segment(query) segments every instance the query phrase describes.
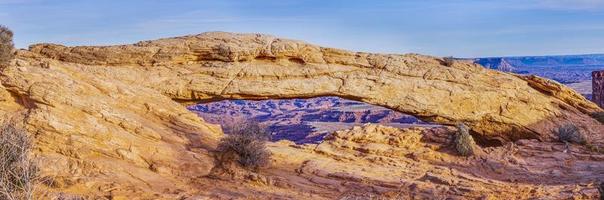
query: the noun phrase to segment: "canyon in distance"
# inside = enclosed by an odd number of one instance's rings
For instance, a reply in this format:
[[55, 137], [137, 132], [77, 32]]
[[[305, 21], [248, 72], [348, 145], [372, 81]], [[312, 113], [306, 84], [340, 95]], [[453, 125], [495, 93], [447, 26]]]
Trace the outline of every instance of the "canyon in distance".
[[[262, 34], [208, 32], [199, 34], [109, 46], [68, 46], [44, 43], [17, 50], [14, 58], [0, 71], [0, 122], [26, 130], [33, 143], [32, 157], [39, 163], [42, 182], [37, 185], [40, 199], [403, 199], [598, 199], [604, 178], [604, 124], [593, 117], [604, 110], [589, 100], [591, 93], [572, 89], [590, 79], [586, 72], [600, 67], [601, 58], [512, 58], [456, 59], [416, 54], [381, 54], [350, 51]], [[220, 124], [237, 122], [241, 118], [253, 120], [270, 129], [273, 140], [266, 142], [266, 150], [271, 154], [268, 165], [254, 170], [246, 169], [241, 162], [227, 161], [220, 151], [225, 134]], [[584, 141], [579, 142], [560, 140], [560, 127], [573, 125]], [[469, 142], [473, 155], [462, 155], [457, 145], [463, 131], [475, 142]], [[564, 72], [568, 60], [595, 64]], [[557, 63], [551, 70], [546, 63]]]

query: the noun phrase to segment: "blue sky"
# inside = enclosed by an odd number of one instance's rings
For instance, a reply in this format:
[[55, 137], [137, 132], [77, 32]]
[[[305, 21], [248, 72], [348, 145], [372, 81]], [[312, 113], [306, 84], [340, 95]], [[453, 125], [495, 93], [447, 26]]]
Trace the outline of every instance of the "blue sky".
[[302, 40], [325, 46], [361, 51], [388, 53], [417, 53], [441, 56], [472, 57], [526, 55], [547, 55], [604, 53], [604, 0], [406, 0], [395, 1], [377, 0], [370, 1], [350, 0], [258, 0], [218, 0], [214, 1], [194, 0], [28, 0], [0, 0], [0, 23], [9, 26], [15, 33], [15, 42], [18, 47], [24, 48], [33, 43], [47, 42], [71, 45], [99, 45], [133, 43], [137, 41], [214, 31], [267, 33], [276, 36]]

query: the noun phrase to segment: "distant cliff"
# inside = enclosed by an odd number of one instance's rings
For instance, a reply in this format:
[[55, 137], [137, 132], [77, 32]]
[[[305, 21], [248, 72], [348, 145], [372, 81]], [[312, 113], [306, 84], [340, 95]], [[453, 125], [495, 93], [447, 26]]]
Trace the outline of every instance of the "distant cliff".
[[565, 84], [582, 82], [591, 80], [591, 72], [594, 71], [604, 69], [604, 54], [592, 54], [588, 55], [576, 55], [554, 56], [537, 56], [515, 57], [502, 57], [480, 58], [474, 59], [475, 63], [479, 64], [491, 69], [495, 69], [503, 71], [512, 72], [522, 74], [532, 74], [552, 79]]
[[592, 74], [593, 98], [592, 100], [601, 107], [604, 108], [604, 70], [600, 71], [594, 71]]

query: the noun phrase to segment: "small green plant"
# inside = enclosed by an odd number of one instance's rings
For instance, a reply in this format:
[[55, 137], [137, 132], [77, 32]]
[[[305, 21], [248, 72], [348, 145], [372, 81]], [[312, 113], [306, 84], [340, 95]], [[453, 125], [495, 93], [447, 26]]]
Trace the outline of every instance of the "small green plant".
[[458, 126], [457, 124], [458, 131], [455, 136], [454, 141], [455, 148], [460, 155], [465, 156], [469, 156], [474, 155], [474, 148], [476, 144], [469, 132], [469, 128], [464, 124], [459, 124]]
[[592, 117], [601, 123], [604, 123], [604, 112], [598, 112], [591, 114]]
[[234, 124], [225, 126], [224, 132], [228, 135], [222, 139], [217, 148], [218, 154], [218, 164], [222, 165], [226, 162], [233, 161], [230, 159], [235, 159], [240, 165], [247, 169], [256, 170], [269, 164], [271, 153], [266, 148], [266, 143], [270, 138], [270, 133], [256, 122], [247, 121]]
[[559, 141], [563, 142], [580, 144], [584, 145], [587, 143], [587, 139], [585, 135], [581, 133], [581, 131], [575, 125], [571, 124], [567, 124], [558, 128], [557, 134]]
[[8, 64], [14, 57], [13, 33], [11, 30], [4, 26], [0, 25], [0, 66], [4, 66]]
[[26, 133], [11, 126], [4, 126], [0, 132], [0, 199], [13, 200], [20, 200], [25, 199], [29, 200], [33, 199], [34, 191], [34, 185], [38, 178], [38, 169], [36, 164], [32, 160], [29, 155], [31, 150], [31, 143]]

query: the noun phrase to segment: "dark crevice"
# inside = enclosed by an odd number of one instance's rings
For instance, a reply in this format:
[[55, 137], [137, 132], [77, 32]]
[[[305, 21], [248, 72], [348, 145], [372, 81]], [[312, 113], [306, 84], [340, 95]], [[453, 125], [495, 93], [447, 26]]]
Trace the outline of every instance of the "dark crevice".
[[289, 61], [294, 63], [301, 64], [305, 64], [305, 61], [303, 59], [294, 57], [291, 57], [287, 59], [289, 60]]
[[499, 147], [504, 145], [505, 143], [503, 139], [497, 138], [489, 138], [482, 136], [479, 134], [473, 131], [470, 131], [470, 133], [474, 139], [477, 144], [478, 145], [482, 147]]
[[276, 61], [276, 57], [266, 56], [259, 56], [255, 57], [255, 60], [261, 60], [272, 61]]
[[8, 91], [11, 96], [14, 100], [15, 98], [15, 102], [20, 105], [27, 109], [33, 109], [37, 108], [36, 104], [34, 103], [35, 101], [24, 95], [21, 95], [15, 92], [9, 90], [5, 90]]

